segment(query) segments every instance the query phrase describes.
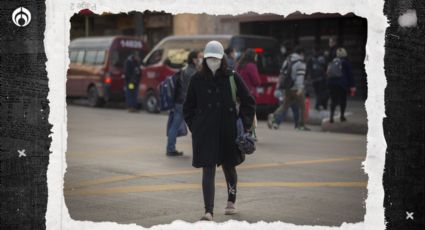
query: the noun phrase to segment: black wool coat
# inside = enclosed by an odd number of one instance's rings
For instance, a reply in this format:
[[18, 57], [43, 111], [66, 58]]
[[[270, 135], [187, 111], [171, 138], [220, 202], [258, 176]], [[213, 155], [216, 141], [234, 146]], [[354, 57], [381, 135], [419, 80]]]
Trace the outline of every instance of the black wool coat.
[[[192, 164], [195, 168], [220, 165], [234, 166], [238, 165], [244, 161], [245, 155], [240, 152], [235, 142], [237, 134], [236, 125], [236, 120], [239, 115], [242, 119], [244, 127], [247, 131], [252, 128], [256, 107], [255, 99], [253, 98], [243, 80], [235, 73], [231, 71], [224, 71], [218, 70], [214, 77], [211, 72], [204, 73], [198, 71], [192, 78], [189, 85], [187, 95], [183, 107], [184, 118], [192, 134], [193, 159]], [[236, 106], [232, 98], [229, 75], [234, 75], [237, 88], [237, 96], [240, 103], [239, 114], [236, 113]]]

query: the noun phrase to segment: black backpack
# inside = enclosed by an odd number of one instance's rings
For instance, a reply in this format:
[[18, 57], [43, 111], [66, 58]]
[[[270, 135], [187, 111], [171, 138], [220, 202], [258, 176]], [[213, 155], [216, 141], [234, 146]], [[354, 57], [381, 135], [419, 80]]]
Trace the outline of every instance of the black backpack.
[[342, 60], [339, 58], [334, 58], [331, 63], [329, 63], [327, 71], [328, 77], [329, 78], [340, 78], [343, 76], [342, 65]]
[[281, 70], [281, 74], [278, 88], [282, 90], [287, 90], [291, 89], [294, 85], [295, 83], [294, 79], [292, 79], [292, 66], [300, 60], [292, 61], [291, 62], [290, 58], [289, 56], [285, 62], [284, 62], [282, 67]]

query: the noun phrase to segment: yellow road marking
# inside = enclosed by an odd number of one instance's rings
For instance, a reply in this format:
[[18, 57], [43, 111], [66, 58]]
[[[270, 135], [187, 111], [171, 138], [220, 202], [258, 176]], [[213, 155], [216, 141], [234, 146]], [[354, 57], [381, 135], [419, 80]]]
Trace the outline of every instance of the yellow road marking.
[[[104, 178], [89, 180], [78, 182], [74, 184], [69, 185], [66, 190], [96, 185], [105, 184], [135, 179], [146, 177], [156, 177], [178, 175], [191, 174], [200, 173], [200, 169], [188, 169], [186, 170], [181, 170], [161, 172], [143, 173], [138, 173], [133, 175], [129, 175], [115, 176]], [[361, 156], [353, 156], [355, 157], [333, 158], [313, 160], [297, 161], [282, 162], [272, 163], [254, 164], [242, 165], [237, 167], [239, 171], [239, 169], [253, 169], [264, 168], [279, 167], [295, 165], [315, 164], [328, 163], [356, 160], [362, 160], [365, 158]]]
[[[132, 175], [114, 176], [110, 177], [91, 180], [83, 181], [73, 185], [68, 186], [71, 188], [79, 188], [88, 186], [104, 184], [123, 181], [141, 178], [146, 177], [157, 177], [173, 175], [180, 175], [198, 173], [200, 172], [200, 169], [192, 169], [190, 170], [183, 170], [164, 172], [143, 173], [139, 173], [134, 175]], [[65, 189], [68, 190], [70, 189]]]
[[[103, 156], [107, 154], [114, 155], [118, 154], [120, 155], [136, 153], [145, 153], [149, 152], [151, 153], [155, 153], [155, 154], [161, 151], [163, 147], [159, 146], [140, 147], [122, 148], [118, 149], [114, 149], [92, 150], [86, 151], [70, 152], [66, 152], [66, 157], [72, 158], [79, 157], [84, 156], [82, 157], [95, 156], [101, 155]], [[182, 143], [178, 146], [189, 149], [191, 148], [191, 144], [187, 143]]]
[[[148, 185], [132, 186], [124, 187], [104, 188], [80, 189], [65, 191], [65, 196], [97, 195], [106, 195], [110, 194], [131, 193], [150, 192], [167, 191], [184, 190], [193, 189], [201, 189], [201, 184], [193, 184], [179, 183], [177, 184], [170, 184]], [[237, 184], [239, 188], [278, 187], [290, 187], [294, 188], [311, 187], [359, 187], [363, 188], [367, 186], [367, 182], [241, 182]], [[221, 187], [226, 187], [226, 183], [221, 182], [216, 184]]]

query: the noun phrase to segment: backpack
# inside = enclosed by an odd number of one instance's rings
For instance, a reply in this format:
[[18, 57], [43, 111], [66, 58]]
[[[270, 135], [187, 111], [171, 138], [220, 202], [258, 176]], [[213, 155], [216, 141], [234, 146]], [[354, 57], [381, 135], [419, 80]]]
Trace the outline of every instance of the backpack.
[[174, 108], [176, 91], [176, 87], [177, 79], [181, 72], [182, 71], [179, 71], [174, 74], [166, 77], [159, 85], [159, 102], [160, 110], [163, 111], [169, 110]]
[[287, 90], [291, 89], [294, 85], [295, 84], [295, 80], [292, 77], [292, 66], [300, 60], [294, 61], [294, 62], [290, 60], [290, 58], [289, 56], [283, 65], [281, 71], [281, 77], [280, 79], [278, 88], [282, 90]]
[[328, 66], [327, 73], [329, 78], [338, 78], [342, 77], [343, 74], [342, 69], [342, 60], [339, 58], [334, 58], [331, 63], [330, 62]]

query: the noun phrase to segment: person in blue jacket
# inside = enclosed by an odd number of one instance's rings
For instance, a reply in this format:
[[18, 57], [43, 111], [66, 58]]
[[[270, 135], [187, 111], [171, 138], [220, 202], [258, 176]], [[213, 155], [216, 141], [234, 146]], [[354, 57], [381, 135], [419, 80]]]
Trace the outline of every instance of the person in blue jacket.
[[[346, 122], [345, 111], [347, 103], [347, 95], [349, 90], [352, 96], [354, 95], [356, 90], [352, 74], [352, 65], [348, 58], [347, 52], [345, 48], [338, 48], [336, 51], [336, 58], [329, 64], [328, 69], [328, 84], [331, 102], [330, 105], [330, 123], [334, 123], [334, 113], [337, 105], [341, 106], [340, 107], [340, 122]], [[333, 65], [336, 68], [332, 68]], [[340, 69], [340, 71], [337, 70]]]
[[135, 51], [129, 56], [125, 62], [124, 67], [125, 92], [125, 97], [128, 111], [131, 112], [136, 112], [137, 110], [137, 100], [139, 87], [140, 77], [140, 63], [141, 59], [139, 53], [140, 52]]

